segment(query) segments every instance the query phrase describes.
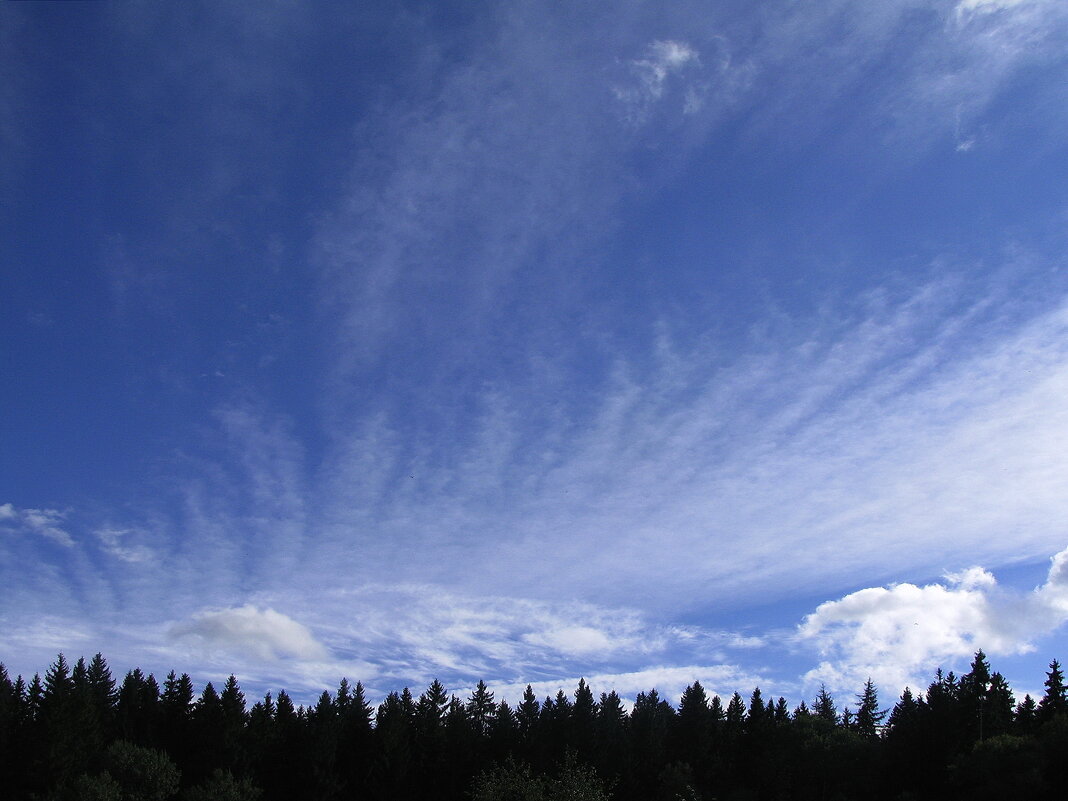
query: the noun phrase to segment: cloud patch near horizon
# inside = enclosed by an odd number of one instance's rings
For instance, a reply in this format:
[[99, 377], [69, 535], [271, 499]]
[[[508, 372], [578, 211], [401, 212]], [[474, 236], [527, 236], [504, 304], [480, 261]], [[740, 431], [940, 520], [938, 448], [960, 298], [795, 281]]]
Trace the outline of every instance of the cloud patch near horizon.
[[270, 608], [260, 609], [252, 604], [234, 608], [202, 611], [186, 622], [174, 624], [169, 631], [170, 639], [177, 641], [192, 642], [210, 654], [250, 653], [262, 660], [294, 659], [305, 660], [320, 660], [328, 657], [328, 652], [307, 627], [291, 618]]
[[978, 566], [944, 574], [942, 582], [919, 586], [909, 583], [863, 589], [822, 604], [798, 626], [797, 641], [815, 645], [825, 660], [805, 676], [809, 682], [823, 681], [833, 688], [854, 688], [870, 676], [877, 684], [899, 691], [906, 685], [922, 688], [933, 667], [970, 656], [980, 648], [990, 655], [1014, 655], [1033, 652], [1035, 640], [1060, 628], [1068, 619], [1068, 548], [1054, 555], [1045, 583], [1026, 594], [1000, 588], [994, 575]]

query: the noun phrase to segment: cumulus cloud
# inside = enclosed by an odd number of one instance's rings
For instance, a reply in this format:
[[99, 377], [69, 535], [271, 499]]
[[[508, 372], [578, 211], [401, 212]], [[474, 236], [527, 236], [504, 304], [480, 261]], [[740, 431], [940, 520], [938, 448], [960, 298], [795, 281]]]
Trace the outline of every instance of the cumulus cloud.
[[307, 627], [289, 617], [270, 608], [260, 609], [252, 605], [200, 612], [191, 621], [174, 625], [170, 632], [173, 639], [196, 642], [208, 652], [238, 653], [253, 653], [258, 659], [271, 660], [289, 657], [304, 660], [324, 659], [329, 655], [326, 648], [318, 642]]
[[798, 640], [815, 644], [827, 659], [807, 675], [809, 681], [824, 681], [835, 688], [855, 687], [869, 675], [883, 686], [900, 690], [904, 685], [921, 686], [934, 667], [970, 656], [980, 648], [992, 655], [1020, 654], [1034, 650], [1033, 640], [1056, 629], [1068, 621], [1068, 548], [1054, 556], [1046, 582], [1027, 595], [1000, 589], [994, 576], [979, 566], [945, 574], [943, 582], [920, 586], [909, 583], [863, 589], [819, 606], [798, 628]]
[[65, 547], [71, 547], [75, 544], [73, 538], [62, 526], [67, 516], [67, 512], [51, 509], [16, 508], [11, 502], [0, 505], [0, 525], [8, 529], [41, 536]]

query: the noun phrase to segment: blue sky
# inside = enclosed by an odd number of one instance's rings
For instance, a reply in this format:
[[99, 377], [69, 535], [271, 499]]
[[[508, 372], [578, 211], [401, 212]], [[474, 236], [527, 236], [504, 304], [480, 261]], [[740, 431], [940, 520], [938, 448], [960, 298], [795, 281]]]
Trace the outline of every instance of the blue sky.
[[105, 653], [116, 669], [188, 670], [199, 683], [236, 672], [249, 694], [284, 687], [303, 700], [349, 676], [376, 695], [439, 678], [461, 694], [482, 677], [509, 699], [529, 681], [545, 693], [586, 680], [628, 696], [654, 686], [672, 697], [695, 678], [719, 694], [752, 690], [810, 700], [821, 682], [848, 699], [871, 674], [889, 702], [906, 683], [924, 687], [937, 665], [960, 670], [981, 646], [1020, 692], [1040, 690], [1046, 662], [1065, 653], [1068, 576], [1068, 7], [1056, 0], [982, 0], [781, 2], [244, 4], [8, 3], [0, 7], [0, 201], [3, 409], [0, 437], [0, 657], [13, 673], [43, 670], [56, 654]]

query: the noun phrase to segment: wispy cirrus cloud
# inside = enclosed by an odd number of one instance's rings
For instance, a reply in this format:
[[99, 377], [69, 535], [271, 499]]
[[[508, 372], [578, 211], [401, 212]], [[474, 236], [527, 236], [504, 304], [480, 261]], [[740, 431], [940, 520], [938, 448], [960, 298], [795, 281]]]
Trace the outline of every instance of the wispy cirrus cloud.
[[0, 505], [0, 527], [19, 532], [32, 534], [43, 537], [65, 547], [73, 547], [75, 543], [74, 539], [64, 527], [68, 513], [57, 509], [16, 508], [11, 502]]
[[[230, 639], [254, 654], [289, 654], [296, 620], [324, 650], [280, 661], [309, 687], [331, 684], [341, 672], [391, 685], [446, 673], [460, 686], [469, 677], [496, 678], [501, 687], [586, 673], [626, 682], [706, 680], [678, 662], [710, 670], [768, 637], [677, 624], [697, 612], [716, 620], [743, 606], [805, 595], [836, 598], [851, 587], [934, 574], [964, 554], [992, 566], [1062, 548], [1068, 432], [1068, 323], [1058, 246], [1016, 286], [985, 279], [989, 264], [966, 264], [950, 278], [928, 250], [909, 266], [911, 289], [892, 282], [885, 260], [846, 257], [868, 293], [852, 301], [812, 292], [809, 312], [789, 302], [794, 274], [818, 273], [826, 254], [788, 254], [789, 267], [766, 270], [769, 294], [692, 303], [689, 327], [673, 315], [673, 300], [640, 297], [662, 265], [610, 269], [613, 240], [632, 234], [627, 213], [690, 168], [772, 139], [771, 161], [811, 141], [852, 169], [833, 137], [856, 135], [858, 159], [900, 167], [946, 144], [979, 151], [1005, 123], [982, 117], [1024, 66], [1060, 69], [1063, 3], [894, 1], [883, 3], [771, 4], [754, 16], [694, 3], [612, 10], [514, 3], [480, 22], [476, 37], [423, 47], [423, 26], [397, 65], [404, 96], [362, 95], [351, 143], [331, 169], [340, 198], [319, 197], [292, 216], [315, 214], [313, 243], [287, 242], [285, 254], [308, 252], [318, 276], [318, 327], [305, 343], [329, 377], [303, 386], [283, 375], [276, 395], [247, 386], [209, 402], [215, 413], [168, 461], [162, 499], [122, 500], [88, 529], [121, 570], [100, 567], [91, 548], [67, 547], [43, 560], [27, 543], [82, 543], [65, 512], [0, 507], [0, 526], [26, 533], [3, 575], [34, 565], [13, 603], [29, 609], [73, 593], [110, 630], [154, 645], [163, 657], [195, 652], [212, 667]], [[177, 228], [214, 216], [194, 240], [241, 240], [239, 215], [215, 215], [260, 166], [232, 156], [260, 126], [242, 103], [222, 102], [205, 130], [236, 131], [186, 197], [170, 198]], [[251, 41], [271, 44], [234, 62], [214, 56], [211, 75], [239, 76], [225, 97], [270, 98], [300, 12], [249, 20]], [[663, 256], [663, 275], [744, 273], [742, 259], [721, 264], [703, 253]], [[951, 582], [929, 593], [963, 616], [988, 589]], [[181, 636], [161, 643], [148, 610], [173, 608], [180, 617], [207, 606], [214, 611], [176, 625]], [[708, 219], [737, 200], [685, 183]], [[141, 259], [129, 261], [130, 299], [150, 289]], [[214, 50], [227, 53], [235, 5], [213, 31]], [[170, 70], [181, 79], [198, 60], [177, 56]], [[145, 13], [136, 41], [158, 29], [154, 13]], [[145, 519], [160, 520], [168, 541], [146, 534]], [[277, 643], [265, 631], [271, 620], [290, 633]], [[788, 178], [764, 199], [778, 204]], [[727, 119], [731, 144], [715, 137]], [[758, 675], [732, 667], [722, 677]]]
[[[734, 599], [809, 591], [863, 572], [931, 571], [964, 548], [993, 562], [1056, 549], [1062, 532], [1051, 522], [1064, 518], [1064, 457], [1068, 425], [1061, 399], [1068, 379], [1068, 312], [1060, 304], [1006, 326], [1004, 299], [980, 295], [962, 303], [960, 282], [945, 281], [897, 298], [877, 292], [845, 316], [790, 322], [772, 347], [753, 339], [750, 352], [731, 357], [669, 345], [645, 363], [620, 362], [574, 406], [521, 384], [475, 399], [472, 429], [463, 440], [413, 439], [390, 418], [379, 418], [326, 469], [331, 505], [314, 562], [322, 571], [347, 559], [338, 555], [355, 533], [363, 564], [392, 564], [404, 579], [463, 584], [491, 594], [507, 586], [534, 597], [562, 594], [619, 600], [639, 594], [655, 607], [716, 605]], [[890, 542], [890, 547], [873, 552], [870, 542]], [[369, 475], [364, 458], [373, 458], [378, 468]]]
[[135, 529], [102, 528], [95, 531], [96, 536], [106, 551], [112, 556], [129, 563], [138, 563], [145, 562], [154, 558], [154, 553], [151, 548], [139, 542], [141, 532]]

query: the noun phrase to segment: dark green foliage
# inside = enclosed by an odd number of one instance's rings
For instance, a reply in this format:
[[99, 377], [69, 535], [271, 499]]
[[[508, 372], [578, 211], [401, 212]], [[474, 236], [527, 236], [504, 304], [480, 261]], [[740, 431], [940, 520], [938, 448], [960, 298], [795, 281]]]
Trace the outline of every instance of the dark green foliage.
[[259, 801], [262, 795], [262, 791], [254, 786], [249, 779], [237, 780], [230, 771], [216, 770], [209, 779], [183, 792], [181, 796], [181, 801]]
[[493, 692], [489, 691], [484, 681], [480, 680], [467, 703], [467, 712], [473, 728], [478, 735], [485, 736], [489, 733], [496, 708]]
[[838, 715], [835, 703], [825, 685], [821, 684], [819, 692], [813, 704], [812, 710], [814, 715], [819, 719], [827, 724], [832, 725], [838, 723]]
[[1058, 661], [1054, 659], [1050, 664], [1050, 670], [1046, 675], [1045, 687], [1046, 691], [1038, 706], [1038, 716], [1040, 721], [1044, 722], [1051, 721], [1054, 717], [1068, 714], [1068, 697], [1066, 691], [1063, 672]]
[[578, 761], [574, 754], [569, 754], [553, 774], [536, 774], [529, 766], [510, 760], [477, 776], [471, 792], [471, 801], [607, 801], [609, 797], [604, 788], [603, 783], [594, 770]]
[[1017, 734], [1026, 735], [1034, 734], [1037, 728], [1038, 720], [1038, 710], [1037, 705], [1033, 698], [1029, 694], [1025, 694], [1024, 699], [1017, 706], [1015, 712], [1014, 729]]
[[122, 799], [122, 801], [165, 801], [175, 795], [179, 786], [180, 773], [176, 766], [164, 753], [136, 745], [127, 741], [119, 740], [109, 746], [104, 756], [104, 771], [94, 776], [84, 776], [79, 779], [78, 786], [84, 793], [97, 793], [88, 797]]
[[938, 672], [924, 694], [906, 690], [887, 715], [870, 678], [856, 696], [856, 707], [839, 712], [828, 688], [821, 687], [811, 707], [802, 702], [791, 716], [786, 698], [766, 699], [758, 687], [745, 699], [735, 691], [726, 705], [696, 681], [684, 690], [676, 710], [654, 690], [638, 694], [629, 713], [617, 692], [594, 693], [582, 679], [572, 695], [562, 689], [540, 704], [529, 686], [515, 710], [481, 682], [463, 699], [450, 694], [437, 679], [416, 699], [409, 690], [390, 693], [375, 712], [362, 685], [342, 680], [334, 695], [324, 690], [314, 704], [296, 709], [287, 692], [268, 693], [249, 708], [235, 676], [228, 677], [219, 693], [211, 682], [196, 696], [189, 676], [170, 673], [161, 691], [153, 677], [131, 669], [118, 688], [102, 655], [70, 663], [60, 655], [42, 677], [12, 679], [0, 664], [0, 777], [4, 800], [156, 801], [398, 801], [495, 799], [653, 801], [708, 801], [712, 799], [815, 799], [1054, 798], [1068, 782], [1068, 715], [1061, 664], [1052, 661], [1040, 704], [1028, 696], [1017, 706], [1010, 686], [979, 651], [963, 676]]
[[887, 710], [879, 710], [877, 691], [873, 682], [869, 676], [866, 682], [862, 693], [857, 696], [858, 707], [854, 724], [856, 731], [863, 736], [871, 738], [878, 736], [878, 728], [887, 714]]

